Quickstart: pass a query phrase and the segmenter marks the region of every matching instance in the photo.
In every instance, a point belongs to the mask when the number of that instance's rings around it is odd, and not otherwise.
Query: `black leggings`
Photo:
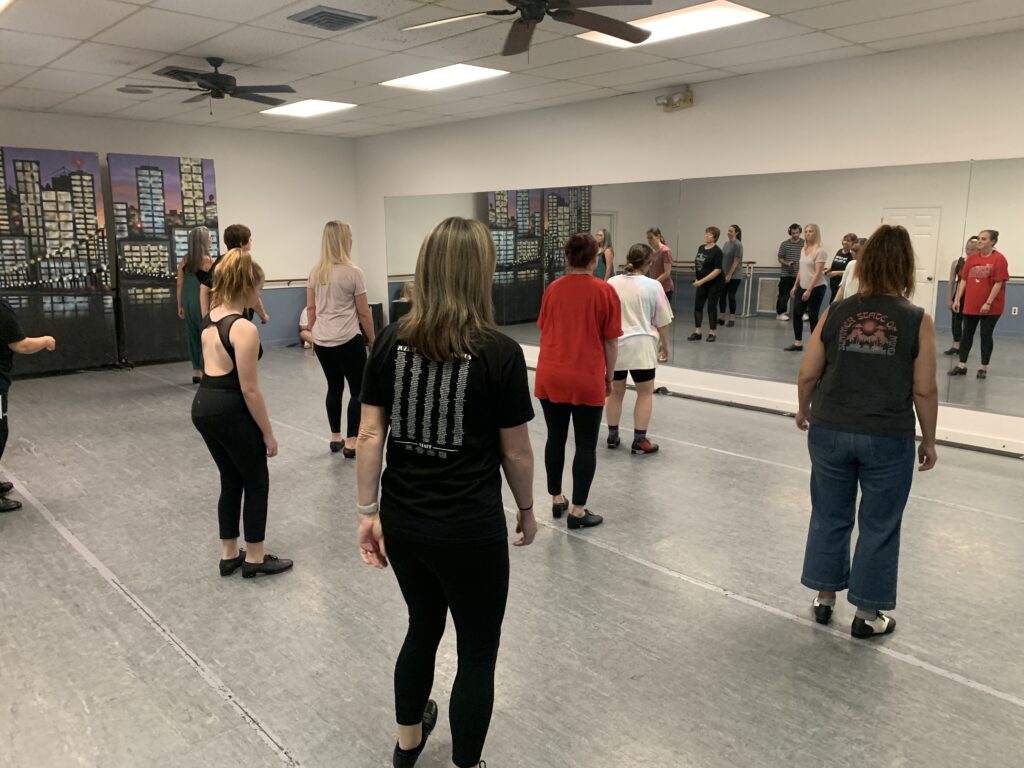
[[[741,281],[739,278],[734,278],[723,285],[720,292],[719,297],[718,309],[720,314],[725,314],[728,305],[729,314],[735,315],[737,306],[737,294]]]
[[[480,760],[493,709],[495,670],[509,586],[509,559],[507,542],[448,546],[417,544],[390,537],[385,533],[387,553],[408,608],[409,620],[407,634],[396,664],[394,681],[397,724],[409,726],[420,723],[433,683],[436,652],[445,630],[447,613],[450,609],[457,635],[458,669],[451,693],[449,715],[453,746],[453,762],[460,767],[476,766]]]
[[[981,331],[981,364],[985,366],[989,364],[994,347],[993,332],[1000,315],[975,315],[963,314],[963,327],[961,343],[959,351],[959,359],[961,363],[966,364],[973,346],[975,333],[980,321]]]
[[[717,283],[706,283],[696,288],[694,311],[695,325],[698,329],[702,327],[704,305],[707,303],[710,328],[711,333],[716,331],[718,323],[718,310],[720,287]]]
[[[360,396],[363,373],[366,361],[366,349],[364,339],[360,334],[340,346],[328,346],[314,345],[314,350],[323,370],[328,386],[326,398],[326,409],[331,432],[336,434],[341,433],[341,406],[346,379],[350,390],[350,397],[347,410],[347,437],[357,436],[360,423],[361,407]]]
[[[562,494],[562,477],[565,459],[565,448],[571,418],[574,431],[576,449],[572,467],[573,487],[571,503],[575,506],[585,506],[596,469],[596,450],[603,410],[603,406],[594,406],[554,403],[545,399],[540,399],[548,432],[545,448],[545,462],[548,491],[552,497]]]
[[[964,321],[964,315],[960,312],[952,312],[952,333],[954,342],[959,343],[962,337]]]
[[[779,285],[777,302],[776,307],[776,314],[785,314],[788,310],[790,299],[790,293],[796,281],[796,277],[791,275],[782,275],[779,279]]]
[[[8,393],[0,393],[0,459],[3,456],[9,435],[9,428],[7,412],[8,408]]]
[[[793,308],[792,320],[795,340],[802,341],[803,331],[803,313],[808,313],[809,325],[812,334],[817,324],[826,286],[820,285],[812,289],[808,301],[803,301],[803,291],[798,285]]]
[[[231,540],[239,537],[239,518],[244,516],[245,542],[260,543],[265,537],[269,484],[266,449],[262,433],[249,411],[241,391],[236,389],[218,389],[200,386],[193,403],[192,422],[204,440],[220,472],[221,490],[218,505],[220,539]]]

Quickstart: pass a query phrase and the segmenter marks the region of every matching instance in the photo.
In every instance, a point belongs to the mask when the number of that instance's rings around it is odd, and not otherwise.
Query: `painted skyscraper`
[[[164,176],[163,171],[159,168],[152,166],[140,166],[136,171],[136,179],[140,220],[142,228],[142,235],[148,239],[163,239],[166,235]]]

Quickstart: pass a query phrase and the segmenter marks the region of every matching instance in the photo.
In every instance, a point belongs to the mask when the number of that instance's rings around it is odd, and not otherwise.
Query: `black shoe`
[[[221,559],[219,563],[220,574],[223,578],[232,575],[244,563],[245,553],[245,549],[240,549],[237,557],[232,559]]]
[[[664,395],[668,395],[669,391],[667,387],[661,386],[654,390],[654,394]]]
[[[5,481],[0,481],[0,496],[7,496],[13,489],[13,483]]]
[[[607,440],[607,448],[612,449],[617,448],[620,444],[621,440],[619,435],[616,431],[615,435],[609,434]]]
[[[356,449],[350,449],[345,446],[342,450],[343,455],[345,459],[352,459],[356,458]]]
[[[200,384],[201,382],[201,377],[192,376],[192,384]]]
[[[343,450],[345,443],[342,441],[330,441],[330,451],[333,453],[337,453]]]
[[[393,768],[413,768],[426,743],[428,738],[436,724],[438,713],[437,703],[429,699],[424,710],[422,724],[422,736],[420,744],[416,748],[409,750],[402,750],[396,741],[393,756]]]
[[[658,452],[659,448],[658,444],[654,443],[645,437],[643,440],[634,440],[631,446],[631,454],[650,454]]]
[[[22,503],[14,499],[4,497],[0,497],[0,513],[12,512],[22,508]]]
[[[948,376],[964,376],[968,373],[966,367],[961,367],[957,366],[948,371]]]
[[[701,340],[702,336],[701,334],[697,333],[691,333],[687,338],[688,341],[697,341]]]
[[[556,519],[560,519],[564,513],[568,510],[569,506],[568,500],[558,503],[552,503],[552,516]]]
[[[710,343],[715,342],[716,340],[716,335],[712,333],[710,333],[706,341]]]
[[[275,575],[291,569],[293,565],[293,561],[288,559],[282,559],[270,554],[266,554],[262,563],[256,563],[242,562],[242,577],[248,579],[253,578],[258,574]]]
[[[826,625],[830,623],[833,611],[833,606],[820,603],[818,598],[815,598],[813,602],[813,610],[816,622],[820,624]]]
[[[584,510],[584,515],[580,516],[576,516],[571,514],[567,515],[567,527],[572,530],[575,529],[593,527],[599,525],[603,522],[603,517],[589,512],[589,510]]]
[[[855,617],[851,627],[851,636],[861,639],[864,639],[879,635],[886,635],[890,634],[895,630],[896,624],[895,620],[879,611],[876,611],[876,618],[871,620],[867,620]]]
[[[943,352],[944,355],[949,356],[957,355],[959,352],[959,348],[951,347]]]
[[[792,344],[782,349],[785,351],[803,351],[802,345]]]
[[[735,325],[735,321],[730,320],[726,322],[726,327],[734,327]]]
[[[986,379],[987,377],[987,370],[983,369],[979,369],[976,374],[976,378],[981,379]]]

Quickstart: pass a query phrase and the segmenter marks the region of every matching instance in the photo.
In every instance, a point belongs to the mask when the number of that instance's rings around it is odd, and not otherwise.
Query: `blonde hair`
[[[805,252],[809,244],[808,245],[806,238],[806,233],[808,228],[813,228],[816,233],[816,240],[814,246],[815,251],[824,247],[823,242],[823,238],[820,227],[816,224],[811,223],[804,225],[803,231],[805,240]]]
[[[349,266],[353,264],[347,249],[351,241],[352,232],[349,224],[335,220],[325,223],[322,238],[321,253],[316,269],[316,283],[326,286],[330,284],[332,267],[340,265]]]
[[[220,258],[214,270],[210,299],[211,308],[240,300],[244,302],[250,300],[260,288],[265,278],[264,270],[254,261],[249,253],[240,248],[234,248]]]
[[[398,338],[413,347],[421,356],[434,361],[455,361],[473,352],[495,327],[491,289],[496,260],[494,243],[486,226],[478,221],[451,216],[434,227],[424,240],[419,253],[415,274],[416,298],[409,313],[399,320]]]

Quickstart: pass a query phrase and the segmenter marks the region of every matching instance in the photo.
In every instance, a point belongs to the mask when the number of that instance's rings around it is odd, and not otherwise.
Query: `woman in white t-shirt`
[[[327,380],[326,409],[331,432],[330,448],[332,452],[342,451],[345,458],[355,458],[361,407],[359,398],[366,359],[366,343],[362,337],[360,325],[370,345],[374,342],[374,330],[362,270],[352,263],[350,255],[353,241],[351,227],[341,221],[329,221],[324,228],[320,259],[309,275],[307,287],[307,311],[315,352]],[[341,433],[341,404],[346,380],[349,386],[350,396],[347,411],[347,431],[344,439]]]
[[[794,307],[792,317],[795,340],[793,344],[784,348],[785,351],[802,351],[803,315],[807,314],[812,334],[817,324],[820,308],[825,294],[828,281],[824,274],[828,254],[824,247],[820,229],[817,224],[807,224],[804,228],[804,236],[805,244],[801,252],[798,277],[790,293],[794,300]]]
[[[658,361],[667,359],[668,331],[672,321],[672,312],[661,283],[645,275],[654,254],[648,245],[640,243],[630,247],[625,273],[612,277],[608,282],[620,298],[622,335],[618,340],[618,353],[613,381],[606,405],[606,412],[609,429],[607,448],[616,448],[620,443],[618,423],[622,412],[627,373],[633,378],[637,396],[634,412],[634,437],[631,447],[631,454],[648,454],[658,451],[658,445],[648,440],[647,431],[652,414],[655,371]]]

